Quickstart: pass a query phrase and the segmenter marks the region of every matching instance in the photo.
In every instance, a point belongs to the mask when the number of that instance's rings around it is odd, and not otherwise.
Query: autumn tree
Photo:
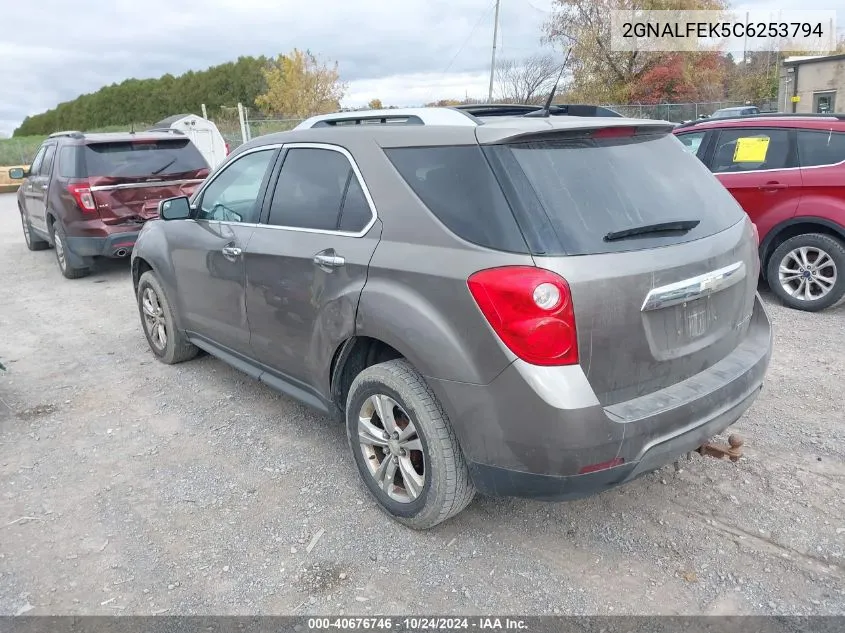
[[[562,48],[573,47],[568,66],[570,73],[570,94],[572,98],[594,103],[625,103],[631,99],[631,94],[642,91],[636,84],[660,67],[667,67],[666,71],[657,71],[657,75],[676,73],[677,69],[672,67],[675,53],[634,51],[614,51],[611,47],[610,15],[613,10],[724,10],[727,5],[726,0],[553,0],[553,14],[544,26],[544,40]]]
[[[527,104],[543,100],[551,89],[560,71],[560,65],[555,59],[553,55],[545,54],[535,54],[523,60],[503,59],[497,65],[495,75],[495,93],[498,100],[503,102]]]
[[[372,110],[376,110],[383,109],[383,106],[381,100],[377,98],[372,98],[368,103],[367,108]]]
[[[331,64],[323,64],[309,51],[294,50],[286,55],[280,55],[262,70],[266,84],[266,91],[255,99],[255,104],[265,112],[298,118],[338,111],[340,107],[340,101],[345,93],[346,85],[340,79],[337,63]]]

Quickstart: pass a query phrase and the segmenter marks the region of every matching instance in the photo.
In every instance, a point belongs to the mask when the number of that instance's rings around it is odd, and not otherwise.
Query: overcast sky
[[[298,47],[339,62],[342,78],[350,84],[344,105],[360,105],[377,96],[386,104],[413,105],[440,98],[485,95],[492,37],[494,0],[129,0],[40,0],[36,11],[30,2],[2,2],[3,27],[0,36],[0,133],[10,133],[26,115],[41,112],[61,102],[129,77],[144,78],[202,69],[246,55],[275,55]],[[541,25],[548,15],[553,0],[501,0],[500,53],[506,56],[524,56],[540,50]]]
[[[37,3],[9,0],[3,2],[0,50],[0,134],[10,134],[26,115],[42,112],[61,102],[127,78],[147,78],[202,69],[246,55],[275,55],[295,48],[309,48],[326,60],[338,60],[342,77],[350,85],[343,105],[358,106],[375,97],[390,105],[415,105],[441,98],[471,96],[486,97],[492,35],[494,0],[90,0],[41,0]],[[540,41],[542,23],[547,19],[553,0],[501,0],[499,56],[519,58],[544,49]],[[845,0],[779,0],[745,0],[742,7],[796,9],[804,8],[843,9]]]

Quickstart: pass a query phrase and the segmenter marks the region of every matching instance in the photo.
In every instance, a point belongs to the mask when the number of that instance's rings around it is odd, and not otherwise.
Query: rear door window
[[[283,227],[313,230],[357,233],[363,230],[372,218],[372,212],[360,182],[348,158],[342,153],[331,149],[309,148],[291,148],[286,153],[270,206],[268,224]]]
[[[732,128],[720,130],[716,140],[714,153],[710,165],[713,172],[719,174],[763,170],[781,169],[796,166],[790,145],[789,132],[784,130],[750,129]]]
[[[696,157],[683,151],[675,139],[666,134],[651,134],[616,138],[570,138],[485,147],[502,179],[511,183],[506,190],[534,253],[548,255],[602,253],[651,248],[700,239],[724,230],[743,219],[744,214],[733,198]],[[608,234],[650,225],[687,220],[699,222],[692,230],[648,234],[621,240],[607,239]]]
[[[801,130],[797,132],[799,162],[802,167],[812,167],[836,164],[845,161],[845,134],[831,131],[817,131]]]
[[[187,138],[154,140],[140,139],[133,141],[105,142],[87,144],[85,151],[85,162],[88,177],[104,176],[134,178],[147,177],[165,177],[187,174],[208,168],[206,161],[193,143]]]

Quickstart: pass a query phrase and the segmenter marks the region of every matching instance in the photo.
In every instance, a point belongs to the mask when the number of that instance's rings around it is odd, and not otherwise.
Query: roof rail
[[[845,113],[787,113],[776,112],[772,113],[764,113],[726,117],[709,118],[699,119],[680,124],[676,128],[683,128],[692,127],[696,125],[710,122],[719,121],[764,119],[771,118],[794,118],[801,119],[805,118],[814,119],[828,119],[845,120]]]
[[[340,112],[310,117],[296,126],[294,130],[322,127],[365,125],[452,125],[475,126],[481,123],[469,113],[446,107],[420,107],[418,108],[402,108]]]
[[[62,137],[66,136],[68,137],[80,139],[84,137],[83,133],[79,131],[59,131],[61,132],[56,132],[49,135],[49,138]]]
[[[454,109],[469,113],[476,117],[511,116],[521,116],[544,109],[542,106],[526,104],[468,104],[455,106]],[[551,116],[560,115],[586,117],[623,117],[620,113],[602,106],[581,104],[553,104],[550,108],[549,112]]]

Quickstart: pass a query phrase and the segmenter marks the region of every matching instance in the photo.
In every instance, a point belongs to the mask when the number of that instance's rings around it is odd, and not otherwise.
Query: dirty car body
[[[686,154],[666,123],[619,119],[563,117],[487,121],[474,126],[375,125],[306,129],[259,138],[240,148],[214,176],[218,178],[253,153],[270,152],[246,217],[204,217],[204,191],[214,186],[214,177],[191,200],[190,218],[147,223],[133,254],[133,280],[152,270],[173,309],[173,326],[191,342],[274,387],[326,412],[343,412],[353,430],[358,413],[350,410],[355,375],[399,358],[420,375],[454,433],[459,459],[477,490],[488,495],[565,499],[602,491],[669,463],[731,426],[759,395],[771,352],[771,326],[755,289],[759,270],[755,230],[735,201],[697,159]],[[303,149],[342,154],[349,162],[368,203],[367,219],[346,232],[337,228],[281,226],[272,222],[274,198],[302,189],[300,180],[320,176],[299,170]],[[386,500],[379,499],[391,515],[404,516]]]

